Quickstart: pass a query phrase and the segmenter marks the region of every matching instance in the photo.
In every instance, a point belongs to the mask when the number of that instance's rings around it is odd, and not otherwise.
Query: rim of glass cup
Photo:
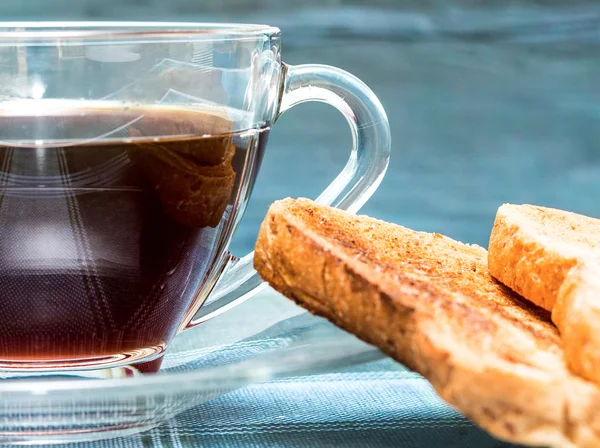
[[[280,30],[276,27],[260,24],[205,22],[166,22],[144,21],[42,21],[14,22],[0,22],[0,42],[29,40],[44,41],[94,39],[164,39],[184,37],[198,39],[235,39],[254,38],[262,36],[268,37],[280,34]]]

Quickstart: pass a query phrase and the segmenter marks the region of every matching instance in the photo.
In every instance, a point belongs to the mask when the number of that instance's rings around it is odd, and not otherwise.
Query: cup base
[[[64,376],[104,379],[137,376],[144,374],[156,373],[160,368],[164,356],[165,346],[156,346],[122,354],[107,355],[99,357],[47,360],[0,360],[0,379]]]

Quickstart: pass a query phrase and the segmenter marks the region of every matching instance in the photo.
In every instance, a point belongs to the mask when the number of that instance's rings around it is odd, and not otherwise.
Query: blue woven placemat
[[[252,385],[234,391],[188,411],[152,431],[125,438],[78,445],[88,447],[192,447],[199,446],[222,447],[422,447],[462,447],[505,448],[514,446],[496,440],[474,426],[440,399],[426,380],[389,359],[385,359],[342,371]]]

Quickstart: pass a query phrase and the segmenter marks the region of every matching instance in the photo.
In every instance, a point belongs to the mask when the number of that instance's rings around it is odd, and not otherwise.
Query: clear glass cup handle
[[[316,202],[355,212],[369,199],[379,185],[388,166],[391,142],[390,128],[386,114],[380,102],[375,95],[362,81],[345,71],[334,67],[316,64],[292,66],[284,64],[284,81],[280,109],[276,119],[287,110],[297,104],[308,101],[318,101],[332,105],[344,115],[351,129],[353,142],[349,159],[342,171],[316,200]],[[200,324],[224,312],[249,298],[267,286],[253,268],[253,252],[240,259],[232,259],[214,289],[187,328]]]

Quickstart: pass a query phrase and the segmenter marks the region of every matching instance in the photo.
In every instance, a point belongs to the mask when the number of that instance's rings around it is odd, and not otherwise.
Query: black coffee
[[[120,106],[99,108],[68,107],[53,112],[0,110],[0,368],[35,367],[40,363],[117,360],[121,354],[134,358],[162,351],[209,275],[230,225],[229,218],[240,189],[246,159],[260,158],[268,135],[268,127],[234,132],[239,124],[221,111],[164,108],[124,108]]]

